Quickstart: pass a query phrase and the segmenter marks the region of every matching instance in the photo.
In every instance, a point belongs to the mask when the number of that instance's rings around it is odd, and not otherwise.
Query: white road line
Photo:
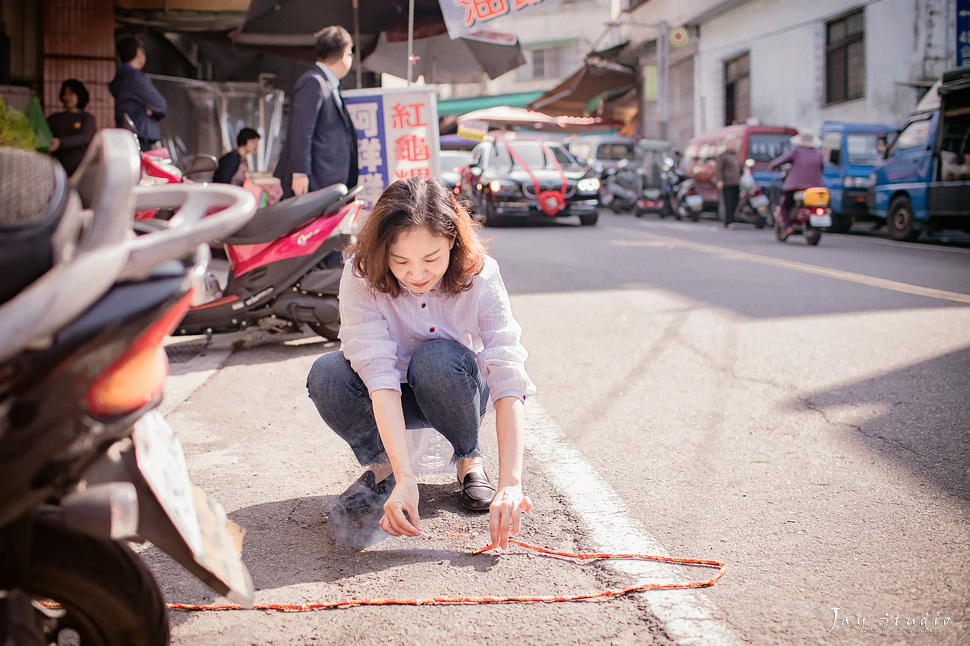
[[[589,529],[597,551],[613,553],[634,553],[670,556],[640,523],[630,517],[623,502],[618,495],[593,469],[566,439],[561,429],[547,414],[535,398],[529,398],[526,407],[526,447],[534,459],[539,463],[558,491],[566,496],[572,509]],[[662,622],[669,637],[679,644],[718,644],[731,645],[743,643],[739,636],[722,620],[717,618],[719,610],[707,595],[698,590],[685,591],[681,590],[669,591],[658,590],[643,593],[641,597],[655,616]],[[636,584],[678,581],[679,567],[644,561],[615,561],[610,564],[635,578]]]

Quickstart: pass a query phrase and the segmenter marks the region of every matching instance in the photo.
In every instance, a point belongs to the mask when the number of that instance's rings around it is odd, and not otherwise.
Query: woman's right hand
[[[412,474],[398,479],[390,496],[384,504],[384,515],[379,522],[380,527],[391,536],[417,536],[421,534],[418,506],[419,497],[416,478]]]

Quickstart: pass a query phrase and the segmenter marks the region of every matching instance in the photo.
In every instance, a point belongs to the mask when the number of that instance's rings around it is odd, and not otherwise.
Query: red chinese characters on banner
[[[519,9],[528,5],[542,2],[542,0],[458,0],[458,4],[466,8],[464,23],[467,27],[476,23],[496,18],[509,13],[510,8]]]
[[[394,140],[395,149],[394,151],[395,159],[399,161],[428,161],[430,157],[428,146],[425,138],[414,135],[405,135]]]
[[[431,152],[425,135],[429,108],[426,103],[396,103],[391,110],[391,131],[389,135],[389,141],[393,142],[393,153],[395,161],[399,162],[395,174],[396,179],[418,176],[430,177]]]
[[[393,106],[392,111],[392,127],[396,129],[408,127],[423,127],[427,125],[422,116],[422,108],[426,108],[426,104],[402,104],[398,103]]]

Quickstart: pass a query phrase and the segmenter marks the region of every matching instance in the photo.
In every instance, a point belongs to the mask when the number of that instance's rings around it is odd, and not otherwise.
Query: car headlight
[[[595,192],[599,191],[600,184],[599,179],[592,177],[584,178],[578,181],[577,186],[577,190],[584,193]]]
[[[868,188],[874,184],[874,179],[873,175],[868,177],[845,177],[843,184],[845,188]]]
[[[488,186],[491,193],[499,195],[513,195],[519,193],[519,186],[517,183],[505,180],[500,180],[496,179],[491,181]]]

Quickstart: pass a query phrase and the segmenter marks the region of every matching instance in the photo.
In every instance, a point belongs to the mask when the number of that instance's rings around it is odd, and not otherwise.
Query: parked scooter
[[[616,214],[627,212],[634,208],[642,189],[642,183],[640,175],[635,168],[631,167],[629,160],[622,159],[617,162],[616,168],[608,172],[603,182],[600,200],[601,205],[608,206]]]
[[[663,174],[664,190],[667,207],[661,216],[672,215],[678,220],[688,218],[695,222],[699,220],[703,205],[703,199],[697,189],[695,181],[683,170],[677,167],[671,158],[666,158],[664,166],[665,170]]]
[[[742,176],[739,197],[739,202],[734,217],[734,221],[752,224],[759,229],[763,229],[769,221],[770,214],[768,197],[756,183],[750,171],[754,164],[754,159],[748,159],[745,164],[746,169]]]
[[[791,209],[790,218],[792,229],[791,234],[804,235],[807,245],[818,245],[822,234],[822,228],[831,226],[832,221],[828,190],[822,187],[814,187],[794,192],[794,203]],[[783,242],[789,237],[784,233],[785,229],[781,216],[779,206],[775,214],[775,233],[778,241]]]
[[[187,169],[183,170],[178,167],[171,158],[169,151],[163,147],[140,152],[141,173],[140,186],[153,186],[185,182],[191,183],[191,177],[198,174],[215,171],[218,167],[218,161],[214,156],[205,154],[196,155]],[[135,219],[170,219],[173,213],[171,209],[143,209],[135,212]],[[124,118],[125,130],[131,133],[137,143],[137,130],[132,120],[125,113]]]
[[[643,217],[649,214],[656,214],[663,217],[668,206],[663,176],[665,171],[655,162],[649,160],[640,171],[642,188],[637,200],[635,213],[637,217]]]
[[[227,283],[223,286],[212,273],[206,276],[206,292],[202,301],[193,305],[175,331],[176,335],[205,334],[209,340],[213,333],[230,332],[253,326],[272,332],[298,331],[304,323],[316,333],[330,340],[336,340],[339,330],[338,289],[343,267],[342,251],[349,240],[351,229],[360,209],[355,197],[363,188],[359,186],[350,191],[341,183],[285,200],[259,210],[246,226],[223,240],[230,265]]]
[[[5,210],[0,236],[0,464],[0,643],[32,646],[71,644],[163,646],[169,642],[168,610],[156,580],[126,541],[150,541],[222,596],[251,607],[254,587],[240,556],[241,534],[215,500],[192,485],[180,442],[157,409],[168,370],[162,341],[183,315],[209,258],[206,242],[241,228],[256,210],[253,195],[235,186],[174,184],[139,188],[138,148],[128,132],[110,129],[99,132],[70,183],[59,165],[47,156],[0,148],[0,196]],[[178,216],[164,227],[133,227],[133,210],[179,207]]]

